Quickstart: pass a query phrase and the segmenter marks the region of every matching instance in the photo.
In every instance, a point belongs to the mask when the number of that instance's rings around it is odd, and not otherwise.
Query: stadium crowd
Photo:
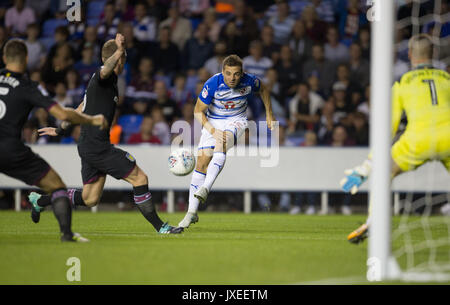
[[[110,1],[100,0],[82,1],[80,22],[68,22],[66,14],[68,8],[65,0],[16,0],[3,2],[0,8],[0,47],[11,37],[20,37],[25,40],[29,51],[29,77],[38,82],[62,105],[76,108],[81,102],[90,77],[101,64],[100,51],[102,44],[120,32],[125,36],[128,62],[119,82],[119,111],[110,135],[113,143],[135,143],[169,144],[172,136],[169,126],[178,119],[188,121],[194,129],[193,144],[198,140],[200,133],[193,116],[193,106],[204,82],[214,74],[221,71],[221,62],[226,55],[234,53],[243,58],[244,69],[258,76],[270,88],[273,108],[280,125],[281,145],[367,146],[369,142],[368,129],[368,117],[370,109],[370,29],[366,15],[366,1],[354,0],[315,0],[267,1],[263,0],[187,1],[149,0],[145,1],[121,0]],[[37,128],[58,124],[41,109],[35,109],[23,132],[24,141],[29,144],[54,142],[74,143],[79,135],[79,128],[74,128],[70,137],[59,138],[37,137]],[[396,79],[408,70],[407,55],[401,47],[411,34],[411,30],[407,27],[397,33],[398,50],[394,67]],[[263,107],[258,97],[249,100],[248,117],[256,121],[265,121]],[[398,8],[398,20],[411,15],[411,1]],[[420,16],[433,10],[432,1],[422,1]],[[448,13],[448,6],[443,2],[442,14]],[[433,24],[427,24],[424,30],[433,31]],[[448,23],[440,35],[448,35]],[[256,145],[256,137],[247,140]]]

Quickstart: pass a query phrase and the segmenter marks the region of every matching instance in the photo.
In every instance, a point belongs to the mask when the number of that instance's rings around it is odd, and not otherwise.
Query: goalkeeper
[[[413,170],[430,160],[440,160],[450,173],[450,76],[447,72],[433,68],[431,64],[432,58],[432,45],[431,36],[424,34],[420,34],[412,37],[409,42],[408,56],[411,62],[412,70],[404,74],[399,82],[395,83],[392,89],[392,138],[396,135],[399,123],[403,112],[405,112],[408,123],[405,131],[391,149],[392,164],[391,169],[391,179],[404,172]],[[341,186],[344,191],[353,194],[357,192],[361,184],[367,180],[371,170],[371,155],[368,159],[358,166],[345,172],[346,177],[341,181]],[[369,202],[369,216],[364,224],[348,235],[347,240],[353,243],[360,243],[367,237],[370,224],[370,208],[371,202]]]

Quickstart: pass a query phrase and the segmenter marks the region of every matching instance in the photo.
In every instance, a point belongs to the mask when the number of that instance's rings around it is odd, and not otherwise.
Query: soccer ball
[[[195,158],[193,154],[190,150],[181,148],[176,150],[172,151],[168,159],[169,171],[173,174],[177,176],[184,176],[190,174],[193,170],[195,166]]]

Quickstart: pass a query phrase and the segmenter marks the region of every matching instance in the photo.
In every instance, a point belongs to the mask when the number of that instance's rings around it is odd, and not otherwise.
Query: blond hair
[[[419,34],[411,37],[408,44],[408,47],[410,51],[412,59],[413,58],[426,59],[430,59],[432,58],[433,46],[432,40],[430,35],[426,34]]]

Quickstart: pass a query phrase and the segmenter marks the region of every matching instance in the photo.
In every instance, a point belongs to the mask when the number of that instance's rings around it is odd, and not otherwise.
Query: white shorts
[[[234,145],[236,144],[238,139],[243,135],[248,125],[247,118],[243,117],[236,117],[238,118],[224,119],[215,119],[209,118],[208,121],[212,124],[214,128],[224,131],[228,131],[234,134]],[[204,127],[202,129],[201,137],[199,141],[198,149],[214,149],[216,144],[216,140]]]

